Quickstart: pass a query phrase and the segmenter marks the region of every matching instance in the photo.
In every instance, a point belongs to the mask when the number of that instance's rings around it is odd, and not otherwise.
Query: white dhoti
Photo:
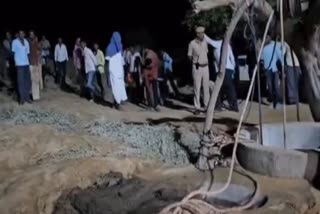
[[[42,85],[42,69],[41,65],[31,65],[30,68],[31,77],[32,85],[32,94],[33,100],[39,100],[40,98],[40,89]]]
[[[110,58],[109,61],[109,69],[110,81],[113,95],[115,100],[117,104],[119,104],[123,101],[125,101],[128,99],[127,96],[124,79],[124,73],[123,60],[121,52],[120,52]]]

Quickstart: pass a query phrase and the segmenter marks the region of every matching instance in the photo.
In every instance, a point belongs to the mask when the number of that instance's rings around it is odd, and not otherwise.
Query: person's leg
[[[265,75],[266,77],[267,86],[268,90],[268,100],[269,102],[273,102],[274,97],[273,86],[273,78],[272,71],[266,71]]]
[[[287,73],[286,71],[287,88],[286,86],[288,93],[288,103],[291,104],[295,103],[296,102],[297,86],[296,88],[295,73],[294,68],[291,66],[287,66],[286,69]]]
[[[226,82],[226,91],[229,105],[230,105],[231,110],[238,111],[240,110],[238,108],[237,97],[233,80],[233,72],[235,71],[228,69],[226,69],[225,84]]]
[[[87,73],[87,86],[89,93],[89,99],[92,100],[94,95],[94,81],[93,83],[94,79],[95,73],[94,71],[91,71]]]
[[[60,86],[61,74],[61,63],[60,62],[56,62],[55,66],[56,66],[55,82],[56,84]]]
[[[194,65],[193,70],[193,79],[194,95],[194,106],[196,111],[198,111],[199,111],[201,107],[200,101],[200,97],[201,81],[202,76],[201,73],[199,71],[199,69],[196,69]],[[197,113],[199,112],[195,112]]]
[[[18,95],[20,103],[21,104],[25,104],[23,103],[27,101],[25,99],[25,95],[24,91],[25,89],[24,85],[25,87],[24,78],[24,73],[23,75],[24,70],[22,66],[17,66],[17,87]]]
[[[273,72],[272,75],[273,92],[273,101],[274,99],[273,104],[274,108],[276,108],[278,103],[280,102],[280,93],[279,76],[279,72]]]
[[[202,70],[203,78],[202,76],[202,81],[204,97],[204,101],[205,109],[207,109],[209,102],[210,97],[209,80],[210,80],[209,77],[209,67],[204,67]]]
[[[159,104],[159,99],[158,88],[158,84],[157,80],[152,80],[151,85],[152,83],[152,90],[153,102],[152,106],[154,109],[158,109],[157,108]]]
[[[37,89],[38,85],[37,82],[37,76],[36,72],[37,72],[36,66],[32,65],[31,67],[30,65],[31,82],[32,88],[31,92],[32,90],[32,98],[34,101],[39,99]]]
[[[65,62],[62,62],[62,66],[61,71],[62,75],[61,86],[63,89],[66,85],[66,74],[67,70],[66,72],[67,65],[67,61],[63,61]]]
[[[23,96],[25,101],[31,103],[31,99],[30,95],[31,91],[31,78],[30,69],[29,65],[27,66],[23,66],[23,89],[24,87],[23,92]]]

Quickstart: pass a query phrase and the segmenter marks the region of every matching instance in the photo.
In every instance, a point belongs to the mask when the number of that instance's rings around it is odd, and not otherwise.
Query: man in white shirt
[[[65,79],[66,77],[66,70],[68,58],[68,54],[66,46],[63,43],[62,37],[58,39],[58,43],[55,47],[54,57],[56,65],[56,83],[60,85],[61,89],[63,89],[66,85]]]
[[[97,64],[98,66],[97,60],[91,49],[87,48],[86,42],[82,40],[81,45],[83,51],[85,66],[85,71],[87,79],[87,83],[86,86],[89,92],[89,98],[90,102],[93,102],[94,94],[94,82],[95,74],[97,70]]]
[[[18,38],[15,39],[12,43],[12,51],[14,55],[14,59],[17,71],[17,84],[20,103],[22,105],[26,102],[31,103],[30,90],[31,92],[31,76],[29,66],[29,61],[30,47],[28,42],[25,38],[25,34],[23,31],[19,31]]]
[[[232,48],[229,43],[228,48],[226,64],[226,68],[224,80],[219,96],[217,101],[216,108],[217,110],[221,110],[222,104],[221,96],[225,93],[226,93],[229,105],[230,105],[230,110],[238,112],[239,110],[238,108],[237,97],[233,80],[236,65],[234,55],[232,49]],[[210,39],[207,35],[205,35],[205,39],[209,45],[210,45],[215,49],[214,52],[215,57],[217,64],[219,70],[220,67],[220,57],[223,40],[214,40]]]

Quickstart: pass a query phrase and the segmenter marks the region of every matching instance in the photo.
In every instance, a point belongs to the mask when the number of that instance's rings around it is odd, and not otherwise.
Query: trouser
[[[106,74],[103,72],[104,73],[98,72],[96,74],[96,81],[93,82],[97,83],[97,86],[96,87],[100,89],[100,95],[103,100],[106,100],[104,99],[105,97],[105,93],[107,85],[107,81]]]
[[[298,101],[299,83],[299,75],[301,71],[300,72],[300,67],[295,66],[297,67],[288,66],[287,68],[286,77],[287,82],[288,98],[288,103],[295,103]]]
[[[41,85],[43,88],[42,73],[41,71],[42,69],[41,65],[33,65],[31,66],[30,67],[31,78],[32,86],[32,96],[33,100],[39,100],[40,98],[40,93]]]
[[[129,95],[130,99],[133,103],[138,104],[142,102],[143,98],[143,89],[142,85],[140,81],[140,73],[138,72],[132,72],[130,74],[134,82],[134,86],[130,87],[129,90]]]
[[[66,71],[67,61],[62,61],[64,62],[57,62],[56,67],[57,65],[56,69],[57,73],[56,74],[56,84],[59,84],[61,88],[61,89],[65,87],[66,83],[65,81],[66,75]]]
[[[227,98],[230,108],[234,110],[238,110],[237,96],[233,80],[233,77],[234,71],[230,69],[226,69],[226,71],[221,90],[220,91],[217,101],[217,105],[216,103],[217,108],[220,108],[222,104],[222,98],[224,94],[228,97]]]
[[[89,99],[93,99],[94,97],[94,88],[95,90],[94,83],[95,73],[97,72],[93,71],[90,71],[86,74],[87,78],[87,82],[86,86],[88,90],[89,98]]]
[[[208,66],[200,67],[197,69],[195,65],[193,65],[193,72],[194,92],[194,105],[197,110],[199,110],[201,107],[200,99],[201,85],[203,88],[204,100],[204,104],[206,108],[207,108],[209,101],[209,70]]]
[[[169,85],[171,88],[174,94],[174,96],[178,96],[179,95],[179,91],[177,86],[174,80],[173,73],[169,71],[167,72],[166,73],[166,83],[169,84]],[[169,89],[168,91],[170,91]]]
[[[269,99],[273,102],[273,106],[275,109],[277,104],[280,100],[280,94],[279,77],[279,73],[277,72],[273,72],[269,70],[269,71],[266,72],[267,82],[269,97]]]
[[[157,107],[159,103],[158,90],[157,80],[147,80],[146,83],[147,93],[148,103],[149,107],[155,108]]]
[[[25,102],[29,102],[30,100],[31,81],[29,66],[29,65],[25,66],[17,66],[17,82],[19,97],[21,103]]]

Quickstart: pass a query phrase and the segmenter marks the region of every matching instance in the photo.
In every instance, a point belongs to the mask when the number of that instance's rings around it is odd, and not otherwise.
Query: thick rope
[[[208,203],[198,199],[194,199],[194,197],[199,196],[202,198],[209,197],[213,197],[225,191],[229,186],[231,182],[233,175],[235,165],[237,148],[239,141],[239,136],[242,125],[247,107],[249,102],[251,91],[252,93],[255,78],[257,73],[258,63],[254,69],[253,76],[250,84],[249,91],[247,95],[243,110],[242,111],[239,123],[237,129],[235,142],[232,155],[232,159],[229,173],[227,181],[224,186],[220,189],[212,192],[203,191],[199,190],[192,192],[183,199],[182,201],[168,206],[161,211],[160,214],[178,214],[183,213],[183,210],[185,210],[192,214],[207,214],[212,213],[212,214],[216,213],[223,214],[228,212],[241,211],[250,208],[255,202],[255,198],[258,194],[259,190],[258,186],[257,186],[255,195],[246,205],[238,207],[230,208],[217,208],[212,205],[208,204]],[[260,48],[258,57],[256,62],[259,62],[261,58],[262,52],[268,32],[274,14],[273,10],[269,17],[265,30],[261,47]]]
[[[286,108],[286,83],[285,78],[284,59],[284,32],[283,13],[283,0],[280,0],[280,18],[281,36],[281,43],[282,63],[282,91],[283,109],[283,131],[284,145],[284,149],[286,149],[286,123],[287,119]]]

